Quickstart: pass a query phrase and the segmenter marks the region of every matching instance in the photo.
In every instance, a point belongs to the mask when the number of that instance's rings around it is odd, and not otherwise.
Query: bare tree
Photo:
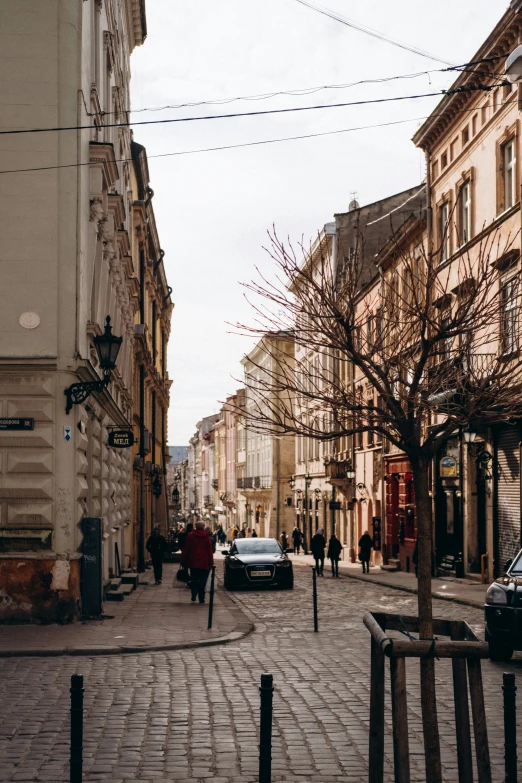
[[[270,433],[289,433],[328,441],[372,431],[407,455],[413,476],[418,532],[418,609],[421,639],[433,638],[431,583],[432,559],[432,520],[428,466],[448,439],[467,427],[509,421],[522,415],[522,362],[518,355],[518,320],[519,286],[510,292],[513,308],[506,310],[501,277],[509,264],[519,260],[514,237],[501,241],[499,233],[488,232],[456,261],[445,261],[442,251],[428,252],[423,218],[412,214],[374,260],[364,259],[363,231],[359,235],[358,246],[345,257],[340,246],[336,255],[345,260],[339,265],[322,237],[309,249],[282,242],[272,231],[268,251],[279,269],[275,282],[264,278],[247,285],[255,300],[256,325],[237,325],[242,333],[261,338],[271,333],[293,333],[296,353],[274,355],[275,370],[258,373],[255,388],[250,389],[251,403],[246,426]],[[440,751],[436,709],[434,660],[425,658],[421,662],[421,690],[426,759],[426,779],[431,783],[441,782]],[[315,351],[320,358],[311,368],[297,348]],[[358,392],[357,377],[375,393],[372,401]]]

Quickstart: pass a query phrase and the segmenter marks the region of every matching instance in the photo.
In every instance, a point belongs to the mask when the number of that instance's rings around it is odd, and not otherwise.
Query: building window
[[[438,175],[438,161],[435,161],[432,166],[432,178],[433,180],[437,179]]]
[[[516,163],[515,140],[512,139],[502,146],[502,162],[504,193],[504,210],[510,209],[516,202]]]
[[[441,156],[441,168],[442,170],[446,168],[448,164],[448,158],[447,151],[445,151]]]
[[[369,399],[368,402],[368,427],[374,427],[373,400]],[[372,429],[369,429],[367,437],[367,443],[368,447],[374,447],[374,433]]]
[[[512,83],[508,82],[503,85],[502,89],[503,95],[503,99],[504,101],[508,100],[512,91],[513,86]]]
[[[440,256],[440,262],[443,263],[448,259],[450,254],[449,239],[449,202],[444,202],[439,209],[439,234]]]
[[[460,246],[465,244],[471,239],[471,185],[470,180],[466,180],[460,188],[459,197],[459,232]]]
[[[501,348],[502,354],[510,354],[518,350],[519,315],[518,312],[519,306],[518,302],[519,292],[519,278],[517,274],[502,282],[500,291],[502,312],[501,331]]]
[[[472,119],[472,137],[476,136],[478,127],[478,114],[475,114]]]
[[[372,316],[369,316],[367,323],[367,335],[366,333],[367,341],[367,347],[368,353],[372,353],[374,345],[374,320]]]
[[[450,161],[453,161],[456,156],[457,152],[457,150],[458,138],[456,138],[451,142],[450,147]]]
[[[488,104],[486,103],[485,105],[481,107],[481,121],[482,125],[485,125],[487,121],[487,116]]]
[[[463,129],[462,134],[462,144],[463,148],[466,144],[468,144],[470,136],[469,135],[469,126],[467,126]]]

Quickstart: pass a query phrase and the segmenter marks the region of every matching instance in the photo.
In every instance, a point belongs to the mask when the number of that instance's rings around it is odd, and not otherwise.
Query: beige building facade
[[[124,548],[123,528],[131,522],[130,451],[110,449],[107,444],[110,427],[128,427],[131,420],[131,404],[135,282],[130,253],[131,213],[130,130],[107,127],[107,118],[125,120],[129,109],[130,53],[146,36],[144,1],[21,0],[17,4],[2,2],[2,82],[0,122],[1,130],[87,126],[83,131],[64,131],[0,137],[0,162],[2,169],[44,169],[3,175],[0,196],[2,215],[0,251],[1,290],[0,327],[4,338],[0,350],[0,414],[7,428],[18,418],[29,422],[23,431],[0,430],[0,619],[69,620],[81,611],[81,571],[82,519],[95,518],[101,523],[103,576],[108,576],[115,540]],[[107,386],[67,412],[65,389],[78,382],[97,382],[102,378],[93,340],[102,333],[109,315],[114,334],[123,338],[116,367]]]

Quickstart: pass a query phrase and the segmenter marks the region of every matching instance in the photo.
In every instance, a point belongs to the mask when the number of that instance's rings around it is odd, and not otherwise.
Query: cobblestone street
[[[369,635],[361,621],[367,609],[415,614],[416,596],[347,578],[319,580],[319,634],[313,634],[310,569],[296,566],[296,586],[293,592],[238,592],[233,599],[256,625],[256,630],[240,642],[205,649],[105,657],[7,658],[0,661],[0,783],[16,781],[67,781],[69,749],[69,683],[71,673],[83,673],[85,680],[85,716],[84,755],[85,781],[112,783],[213,781],[219,783],[256,781],[260,673],[273,673],[275,681],[273,779],[289,781],[364,781],[367,773],[369,695]],[[522,660],[519,654],[510,665],[483,663],[490,743],[495,783],[503,781],[501,682],[503,671],[521,672]],[[437,663],[439,714],[445,780],[454,783],[458,778],[454,730],[452,725],[453,701],[450,664],[441,662]],[[423,781],[423,753],[417,667],[412,661],[408,666],[412,781]],[[465,619],[482,636],[481,610],[435,600],[435,616]],[[387,703],[387,769],[391,769],[391,717]]]

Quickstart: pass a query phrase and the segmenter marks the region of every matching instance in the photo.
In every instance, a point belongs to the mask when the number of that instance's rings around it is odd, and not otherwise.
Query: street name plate
[[[34,430],[34,418],[0,418],[0,431],[11,430]]]

